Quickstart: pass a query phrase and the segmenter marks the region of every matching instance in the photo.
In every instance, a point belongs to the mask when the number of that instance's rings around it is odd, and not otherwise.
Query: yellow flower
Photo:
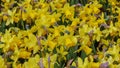
[[[48,42],[48,46],[53,50],[55,47],[57,43],[50,40]]]
[[[99,52],[97,52],[98,56],[98,59],[100,59],[104,58],[104,53],[99,51],[98,49]]]
[[[39,66],[41,65],[42,66],[41,64],[43,64],[44,68],[50,68],[48,67],[53,68],[54,68],[54,64],[56,63],[57,58],[57,54],[51,55],[47,54],[46,56],[40,59]]]
[[[90,38],[88,35],[87,36],[83,36],[83,38],[81,38],[80,43],[81,41],[81,45],[85,46],[83,45],[87,46],[90,46],[91,45]]]
[[[68,48],[76,45],[77,43],[77,38],[74,36],[66,36],[65,40],[65,44]]]
[[[91,68],[99,68],[100,67],[100,63],[98,62],[94,63],[96,62],[92,62],[91,64]]]
[[[24,38],[25,46],[26,48],[27,46],[29,51],[30,51],[34,49],[34,47],[38,46],[37,43],[37,41],[36,36],[31,33],[28,32],[28,38]]]
[[[89,68],[90,67],[89,64],[88,58],[85,58],[84,63],[83,61],[79,56],[78,58],[78,68]]]
[[[56,37],[60,36],[60,31],[57,29],[55,29],[54,32],[54,36]]]
[[[17,68],[22,68],[22,64],[17,64]]]
[[[96,27],[97,25],[97,28],[100,23],[101,25],[104,24],[108,25],[105,23],[104,14],[103,12],[100,17],[95,23],[97,23]],[[104,27],[107,28],[108,28],[108,26]]]
[[[86,4],[84,8],[85,9],[83,10],[88,12],[83,12],[87,14],[93,13],[92,10],[92,8],[88,8],[88,6],[92,6],[90,4]],[[81,10],[81,12],[82,12],[82,11]]]
[[[83,63],[84,63],[82,59],[79,57],[78,58],[78,68],[82,68],[83,67]]]
[[[79,22],[79,20],[80,19],[76,18],[74,19],[73,20],[71,26],[76,27]]]
[[[67,46],[72,45],[72,40],[70,38],[66,38],[66,41],[65,45]]]
[[[54,13],[48,17],[49,21],[50,26],[51,25],[55,25],[53,24],[57,23],[58,20],[59,22],[61,14],[59,13]]]
[[[11,34],[10,31],[11,30],[6,30],[4,35],[2,36],[1,41],[7,44],[2,44],[4,45],[3,50],[4,52],[8,51],[10,47],[10,43],[13,39]]]
[[[98,62],[94,62],[94,60],[93,56],[89,55],[91,56],[88,57],[90,62],[89,61],[90,64],[89,65],[90,67],[88,68],[99,68],[100,67],[100,63]]]
[[[30,57],[31,53],[27,51],[23,50],[22,49],[19,53],[19,57],[25,59]]]
[[[57,54],[53,54],[55,55],[50,56],[50,62],[51,60],[50,67],[50,68],[54,68],[54,64],[56,63],[57,58]]]
[[[62,9],[62,10],[65,15],[65,17],[71,20],[73,19],[74,15],[74,7],[69,5],[69,3],[66,3]]]
[[[72,65],[72,66],[76,66],[76,64],[73,60]],[[78,61],[79,61],[79,60],[78,59]]]
[[[83,49],[87,55],[91,53],[92,51],[92,49],[87,46],[83,46]]]
[[[26,18],[30,18],[34,20],[34,18],[35,18],[37,13],[36,12],[36,11],[32,9],[32,5],[28,5],[26,9],[25,7],[25,13],[26,11],[25,15],[26,13],[28,17]]]
[[[0,68],[7,68],[7,66],[6,66],[3,58],[2,57],[1,55],[0,58],[0,65],[1,63]]]
[[[92,5],[89,6],[93,9],[93,13],[97,14],[101,11],[98,9],[102,7],[102,5],[97,2],[99,1],[94,1]]]
[[[93,31],[94,33],[94,30],[90,27],[88,27],[90,26],[86,24],[84,25],[83,26],[79,28],[79,34],[81,45],[85,46],[84,45],[90,46],[91,44],[90,39],[91,39],[89,35],[89,32]]]
[[[67,9],[65,13],[67,17],[68,16],[71,15],[71,12],[68,10]]]
[[[88,32],[92,30],[91,26],[90,28],[89,25],[85,24],[83,26],[79,28],[79,34],[81,38],[83,37],[84,38]]]
[[[4,15],[3,16],[3,21],[6,21],[8,18],[8,16]]]
[[[108,2],[113,6],[115,6],[117,4],[117,0],[109,0]]]
[[[110,25],[109,30],[108,30],[111,36],[115,35],[118,29],[113,25],[113,21],[110,21]]]
[[[40,59],[39,55],[35,55],[35,57],[33,57],[29,58],[29,60],[23,64],[22,68],[40,68],[38,64]]]
[[[94,33],[95,35],[93,37],[94,40],[100,41],[101,37],[103,36],[101,30],[100,32],[100,28],[96,28],[95,30],[94,28]]]
[[[60,54],[59,62],[62,57],[65,61],[66,59],[65,55],[69,54],[67,53],[69,52],[65,51],[63,46],[61,46],[59,50],[57,47],[57,53]]]
[[[119,45],[113,45],[113,47],[108,49],[108,51],[106,53],[113,55],[113,59],[116,61],[120,60],[120,58],[118,57],[120,57],[119,53],[120,49],[119,51],[120,48]]]
[[[109,45],[109,40],[102,39],[101,42],[107,46]]]
[[[3,20],[6,21],[6,25],[9,25],[11,22],[13,25],[14,20],[14,16],[16,12],[16,8],[12,9],[14,10],[8,10],[7,13],[2,13],[3,15]]]

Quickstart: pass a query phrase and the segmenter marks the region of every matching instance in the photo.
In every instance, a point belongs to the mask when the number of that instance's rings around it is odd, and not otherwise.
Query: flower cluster
[[[119,68],[120,66],[120,19],[119,21],[120,15],[120,1],[118,0],[16,0],[1,0],[0,3],[0,57],[0,68]]]

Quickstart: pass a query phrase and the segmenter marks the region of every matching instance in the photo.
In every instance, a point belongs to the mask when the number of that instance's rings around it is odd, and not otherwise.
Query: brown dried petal
[[[39,64],[40,68],[44,68],[43,61],[41,58]]]
[[[72,59],[68,61],[67,64],[66,68],[69,68],[73,60],[74,59]]]
[[[109,63],[107,62],[103,63],[100,65],[100,68],[108,68],[109,67]]]

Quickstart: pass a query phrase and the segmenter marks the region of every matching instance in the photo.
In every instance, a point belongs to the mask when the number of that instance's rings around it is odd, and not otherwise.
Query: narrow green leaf
[[[5,32],[6,23],[4,22],[3,21],[0,25],[0,32]]]
[[[87,55],[86,54],[82,49],[81,54],[81,58],[84,60]]]
[[[93,51],[94,54],[96,54],[96,48],[95,50],[94,41],[91,47]]]

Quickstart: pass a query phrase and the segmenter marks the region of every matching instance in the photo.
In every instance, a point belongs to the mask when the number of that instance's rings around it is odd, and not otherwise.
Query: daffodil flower
[[[39,59],[40,59],[39,55],[37,55],[34,57],[29,58],[29,60],[23,64],[22,68],[40,68],[38,62],[39,64]]]
[[[12,11],[10,10],[7,11],[7,15],[6,16],[3,12],[3,20],[5,20],[6,22],[7,27],[10,23],[13,24],[14,23],[14,19],[16,11],[16,9],[15,7]],[[7,21],[6,19],[7,17]]]
[[[65,57],[68,53],[69,52],[65,51],[63,46],[61,46],[59,50],[57,47],[57,53],[60,54],[61,58],[64,58],[62,59],[66,60],[66,57]]]
[[[1,63],[0,68],[7,68],[7,64],[6,66],[4,60],[1,55],[0,58],[0,65]]]

